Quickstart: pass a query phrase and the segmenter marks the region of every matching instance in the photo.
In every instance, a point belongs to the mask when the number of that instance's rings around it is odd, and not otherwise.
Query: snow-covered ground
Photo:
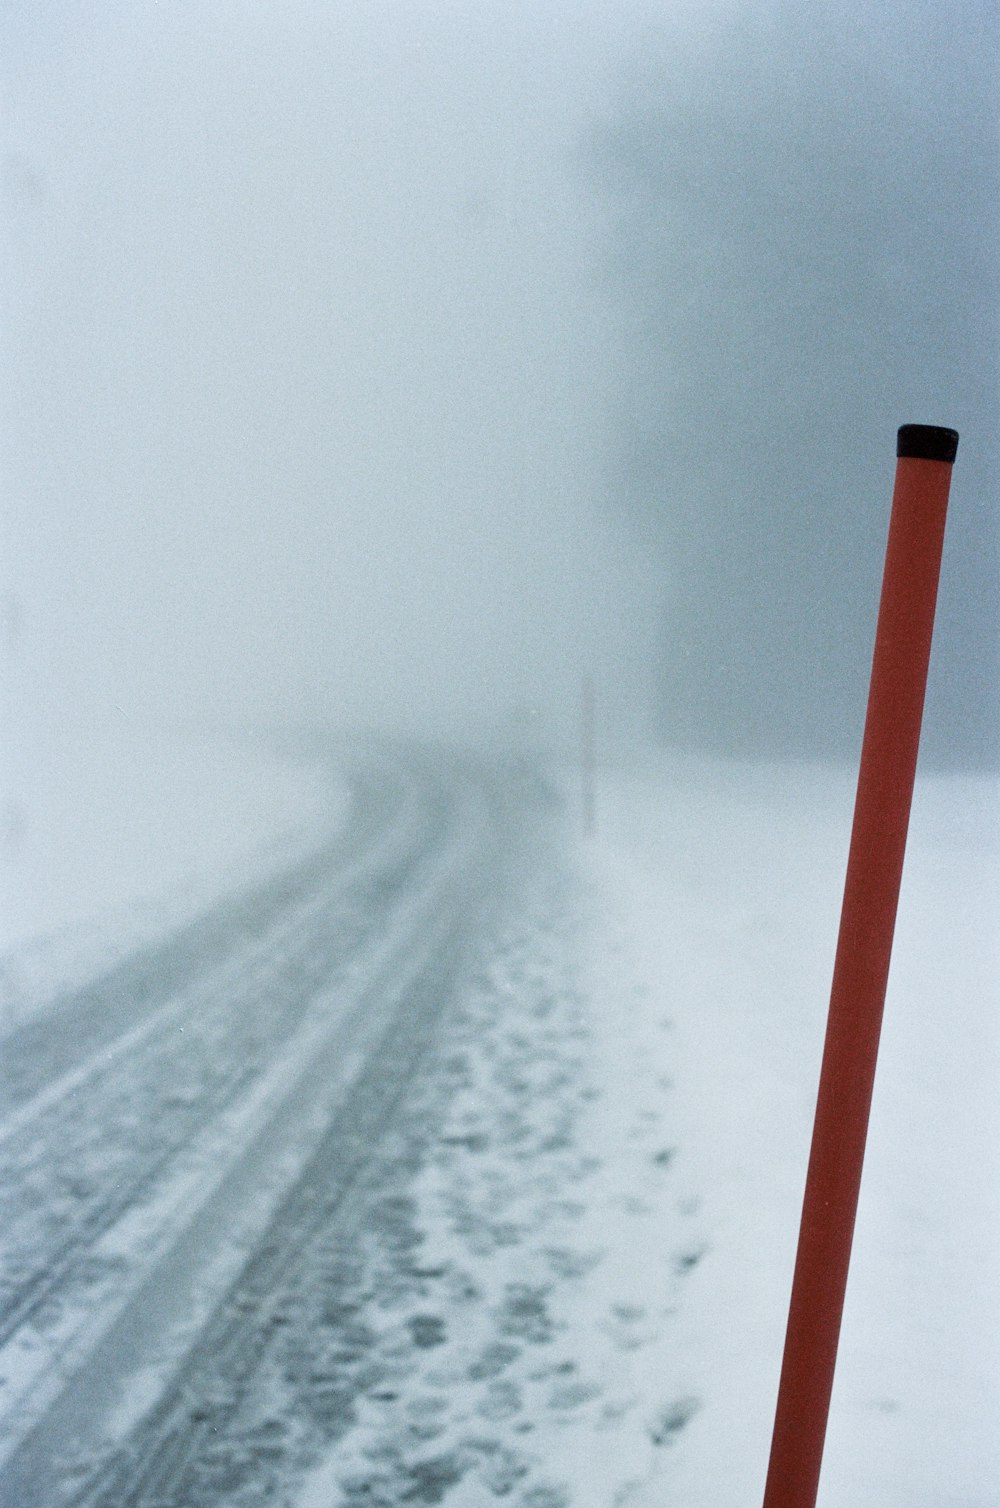
[[[578,845],[576,877],[540,885],[468,997],[436,1071],[452,1081],[446,1123],[416,1178],[385,1175],[382,1196],[400,1209],[420,1266],[393,1264],[377,1205],[361,1242],[354,1288],[383,1387],[369,1391],[355,1423],[308,1475],[296,1508],[356,1508],[415,1500],[481,1508],[501,1498],[528,1508],[741,1508],[762,1496],[853,800],[853,773],[819,768],[753,768],[658,758],[632,773],[603,774],[598,838]],[[820,1500],[824,1508],[960,1508],[997,1504],[1000,1347],[992,1295],[998,1259],[998,979],[994,892],[1000,854],[996,780],[923,779],[918,790],[847,1315]]]
[[[630,1384],[643,1401],[690,1399],[691,1419],[651,1466],[651,1487],[636,1504],[731,1508],[759,1501],[766,1463],[853,803],[853,772],[791,767],[751,769],[661,761],[605,785],[599,838],[584,858],[594,905],[588,995],[605,1093],[592,1112],[587,1144],[605,1158],[606,1187],[587,1215],[610,1254],[593,1279],[648,1311],[646,1342],[631,1353]],[[1000,859],[1000,786],[995,778],[928,777],[918,780],[820,1501],[823,1507],[986,1508],[1000,1500],[1000,1321],[992,1296],[1000,1270],[1000,937],[995,911]],[[676,1252],[700,1254],[675,1298]],[[661,1144],[677,1148],[667,1171],[656,1164]]]
[[[546,850],[485,950],[329,1248],[318,1247],[315,1298],[323,1320],[292,1337],[318,1349],[294,1389],[277,1350],[242,1404],[241,1427],[285,1485],[276,1499],[259,1471],[226,1505],[279,1501],[291,1508],[391,1508],[403,1502],[536,1508],[746,1508],[762,1494],[853,801],[853,771],[801,766],[754,767],[660,756],[600,776],[596,837],[574,837],[571,779],[561,843]],[[820,1501],[822,1508],[996,1508],[999,1476],[1000,1330],[997,1325],[1000,976],[994,894],[1000,866],[1000,786],[995,778],[926,777],[918,782],[848,1303]],[[326,765],[216,744],[132,738],[78,747],[18,773],[23,823],[6,841],[8,1011],[23,1015],[55,988],[204,907],[245,877],[302,853],[343,814],[345,795]]]
[[[120,955],[204,910],[247,875],[288,863],[341,820],[348,796],[328,761],[316,757],[276,758],[273,749],[236,738],[136,728],[123,716],[116,727],[78,720],[68,729],[18,727],[10,718],[0,772],[0,1032],[9,1028],[60,990],[99,971]]]

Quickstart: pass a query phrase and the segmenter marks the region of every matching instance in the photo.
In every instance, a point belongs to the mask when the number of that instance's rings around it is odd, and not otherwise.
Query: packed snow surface
[[[659,759],[629,773],[603,773],[597,839],[577,843],[573,875],[539,887],[466,1000],[443,1067],[453,1077],[448,1116],[418,1178],[396,1188],[426,1277],[421,1288],[392,1270],[375,1207],[356,1290],[382,1296],[367,1309],[371,1344],[393,1383],[365,1400],[359,1420],[307,1477],[296,1508],[423,1500],[474,1508],[505,1498],[527,1508],[744,1508],[762,1497],[853,803],[853,774],[824,768],[745,766]],[[993,896],[1000,853],[996,781],[930,777],[919,784],[821,1496],[822,1508],[995,1505],[1000,1462],[995,1426],[1000,1356],[992,1292],[998,1265],[998,958]]]
[[[27,724],[0,752],[0,1032],[58,991],[97,972],[123,953],[208,908],[249,873],[275,869],[309,848],[342,819],[348,795],[327,761],[316,757],[278,758],[268,745],[241,739],[134,727],[123,715],[117,727],[79,721],[63,730]]]
[[[816,766],[756,766],[652,755],[645,763],[600,773],[595,836],[577,835],[574,780],[564,780],[565,814],[495,921],[338,1229],[313,1257],[319,1321],[289,1336],[302,1353],[294,1387],[280,1350],[258,1372],[240,1410],[244,1433],[293,1508],[351,1508],[416,1501],[479,1508],[501,1501],[523,1508],[741,1508],[762,1496],[851,819],[853,772]],[[1000,1469],[997,1317],[1000,963],[994,901],[1000,854],[1000,788],[995,778],[933,777],[918,781],[820,1503],[822,1508],[995,1508]],[[63,929],[112,953],[180,907],[206,906],[250,868],[302,849],[337,820],[344,793],[325,769],[201,746],[194,756],[149,748],[143,770],[97,761],[95,808],[74,844],[49,847],[49,894],[67,897]],[[81,872],[102,874],[100,911],[75,906]],[[226,1503],[255,1504],[268,1489],[260,1467]],[[28,920],[15,924],[14,964],[31,957]],[[42,976],[23,974],[21,1010]],[[162,897],[146,914],[138,895]]]

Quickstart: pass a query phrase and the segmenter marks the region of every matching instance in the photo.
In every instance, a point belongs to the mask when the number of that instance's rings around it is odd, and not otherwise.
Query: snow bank
[[[331,830],[346,810],[347,793],[327,760],[279,757],[272,749],[218,736],[167,734],[135,729],[125,719],[117,729],[75,726],[72,736],[48,733],[4,748],[0,857],[0,1030],[54,987],[92,972],[121,952],[199,912],[251,874],[287,862]]]
[[[588,1148],[619,1169],[619,1204],[603,1212],[609,1271],[648,1309],[675,1290],[680,1228],[691,1229],[683,1298],[630,1356],[631,1384],[638,1396],[677,1400],[675,1425],[663,1431],[646,1482],[620,1499],[638,1508],[747,1508],[763,1490],[853,803],[853,774],[821,769],[656,763],[627,775],[605,776],[597,839],[582,853],[596,908],[589,951],[596,1055],[605,1065],[606,1093],[588,1131]],[[918,781],[820,1502],[824,1508],[988,1508],[1000,1480],[1000,1330],[992,1300],[1000,1254],[1000,950],[994,904],[1000,868],[1000,789],[994,779],[926,778]],[[671,1177],[656,1184],[653,1144],[670,1141]],[[632,1218],[622,1211],[621,1189],[642,1197]]]

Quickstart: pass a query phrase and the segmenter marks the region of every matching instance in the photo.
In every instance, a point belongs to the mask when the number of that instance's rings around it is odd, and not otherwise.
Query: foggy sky
[[[988,219],[995,210],[992,34],[985,5],[850,6],[609,4],[291,0],[282,4],[36,0],[4,9],[4,268],[5,595],[21,625],[4,667],[20,698],[97,717],[317,718],[454,731],[530,705],[557,739],[566,738],[582,674],[595,678],[604,706],[683,742],[743,751],[840,752],[857,744],[897,424],[916,419],[962,430],[931,692],[930,747],[977,756],[996,745],[996,376]]]
[[[592,189],[573,163],[605,52],[583,56],[560,5],[363,3],[64,5],[46,1],[9,20],[5,190],[13,215],[7,269],[14,293],[5,378],[11,583],[25,603],[22,657],[46,695],[83,702],[96,715],[200,714],[450,729],[486,724],[524,703],[561,737],[584,671],[645,706],[656,623],[653,583],[627,522],[606,505],[605,301]]]

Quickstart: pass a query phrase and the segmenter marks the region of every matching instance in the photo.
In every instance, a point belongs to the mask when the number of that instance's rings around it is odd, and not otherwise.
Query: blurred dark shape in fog
[[[622,76],[618,107],[593,135],[591,163],[613,209],[608,285],[620,304],[624,340],[620,493],[661,551],[668,584],[664,595],[659,723],[670,742],[752,752],[836,755],[859,747],[895,458],[895,428],[906,421],[945,424],[961,430],[922,752],[930,763],[963,766],[1000,762],[1000,569],[997,321],[998,17],[994,6],[971,0],[948,6],[909,0],[873,7],[827,0],[807,7],[781,0],[777,4],[703,7],[700,20],[663,13]]]

